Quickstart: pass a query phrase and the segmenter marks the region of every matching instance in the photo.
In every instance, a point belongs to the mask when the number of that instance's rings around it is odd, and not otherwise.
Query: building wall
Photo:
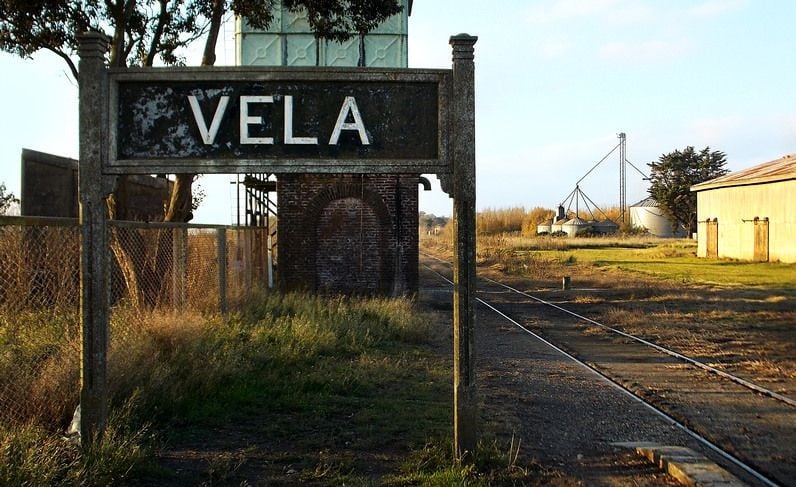
[[[297,175],[281,174],[278,180],[279,216],[278,253],[278,273],[280,288],[287,291],[294,290],[349,294],[405,295],[416,292],[418,283],[418,177],[410,175]]]
[[[72,159],[23,148],[21,159],[22,175],[21,202],[21,214],[27,216],[67,217],[77,218],[79,213],[78,196],[78,160]],[[163,219],[164,209],[169,200],[172,183],[162,178],[138,175],[130,175],[127,196],[131,218],[140,221],[159,221]]]
[[[769,261],[796,262],[796,201],[793,196],[796,192],[796,179],[762,184],[727,187],[704,190],[697,193],[698,203],[698,256],[705,257],[707,253],[706,227],[705,220],[715,218],[718,222],[718,256],[724,258],[733,258],[752,261],[754,253],[754,218],[769,218]]]

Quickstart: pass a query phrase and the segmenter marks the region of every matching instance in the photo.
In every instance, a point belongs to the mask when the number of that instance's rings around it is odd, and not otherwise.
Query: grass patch
[[[766,263],[696,258],[696,241],[683,239],[665,239],[647,236],[610,236],[583,238],[529,237],[504,234],[479,237],[477,244],[477,256],[480,264],[494,267],[513,274],[544,278],[564,273],[566,267],[583,264],[611,270],[637,273],[679,284],[703,284],[727,286],[745,286],[769,289],[796,290],[796,264]],[[438,238],[427,237],[420,240],[422,247],[443,255],[451,252],[450,244]]]
[[[580,262],[649,275],[675,282],[707,284],[729,286],[749,286],[792,289],[796,289],[796,264],[763,263],[697,258],[695,245],[681,245],[663,244],[652,247],[639,249],[629,248],[607,248],[591,249],[587,248],[568,251]],[[540,255],[554,257],[553,252],[544,252]]]
[[[132,401],[110,417],[104,435],[87,448],[80,447],[76,441],[37,425],[29,424],[13,424],[0,430],[0,485],[9,486],[70,485],[112,486],[120,484],[130,479],[136,469],[146,464],[150,454],[148,432],[145,426],[131,426]]]
[[[227,319],[190,313],[142,313],[120,308],[113,310],[109,360],[110,406],[115,413],[104,438],[85,451],[62,436],[77,401],[78,350],[73,316],[59,318],[48,311],[21,317],[0,315],[1,372],[4,389],[18,395],[3,395],[3,400],[16,405],[14,418],[0,434],[0,485],[110,485],[141,481],[160,485],[209,484],[238,484],[252,477],[281,486],[308,482],[314,485],[451,485],[489,485],[490,479],[517,478],[530,472],[483,460],[470,467],[453,467],[449,437],[452,421],[451,359],[435,354],[428,342],[432,330],[429,317],[419,315],[411,301],[390,299],[326,298],[300,294],[264,294]],[[438,461],[419,470],[402,460],[429,453],[429,438],[444,438],[435,444]],[[185,458],[167,451],[193,451]],[[14,366],[25,372],[10,374]],[[231,450],[230,444],[249,446]]]

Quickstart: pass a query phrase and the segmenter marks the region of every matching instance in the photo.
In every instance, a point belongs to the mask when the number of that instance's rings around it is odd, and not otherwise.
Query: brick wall
[[[278,178],[278,212],[279,216],[278,253],[278,276],[280,288],[284,290],[306,290],[333,293],[358,294],[373,294],[394,296],[417,292],[418,275],[418,175],[351,175],[339,176],[282,174]]]

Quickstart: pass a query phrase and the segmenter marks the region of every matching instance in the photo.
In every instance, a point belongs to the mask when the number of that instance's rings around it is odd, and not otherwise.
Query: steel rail
[[[552,307],[584,321],[645,345],[658,351],[676,358],[702,369],[720,376],[747,388],[764,395],[785,403],[796,408],[796,401],[788,397],[765,388],[739,377],[667,348],[663,347],[652,342],[601,323],[529,294],[502,283],[486,277],[480,277],[484,280],[503,287],[516,293],[534,300],[542,304]]]
[[[781,486],[738,458],[731,454],[657,407],[638,396],[600,371],[567,352],[546,339],[530,330],[495,307],[480,298],[476,298],[476,301],[493,311],[520,329],[592,373],[626,396],[637,402],[668,423],[682,431],[692,438],[768,487],[779,487]],[[450,284],[454,284],[451,280],[429,266],[423,266]],[[498,283],[487,278],[490,281]]]
[[[675,351],[664,347],[642,338],[622,331],[613,327],[606,325],[557,305],[487,277],[481,276],[480,278],[548,306],[552,307],[579,319],[637,342],[643,344],[660,352],[676,358],[697,367],[720,376],[756,392],[796,408],[796,401],[782,394],[772,391],[742,378],[716,368]],[[446,261],[437,258],[428,254],[424,254],[447,265]]]

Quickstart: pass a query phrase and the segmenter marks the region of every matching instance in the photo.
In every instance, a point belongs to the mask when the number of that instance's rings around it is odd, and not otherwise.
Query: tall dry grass
[[[115,308],[111,321],[108,378],[110,408],[116,412],[103,439],[86,451],[63,439],[64,431],[79,400],[79,346],[75,313],[60,315],[47,310],[12,316],[0,314],[0,387],[4,400],[16,398],[17,410],[0,425],[0,485],[112,485],[121,481],[146,457],[147,423],[162,424],[175,417],[229,413],[229,399],[244,401],[250,396],[262,394],[262,381],[250,379],[263,369],[277,377],[291,377],[304,365],[329,357],[341,357],[348,363],[369,362],[360,358],[374,349],[386,350],[398,343],[416,343],[425,339],[428,325],[416,316],[412,304],[406,300],[323,298],[307,295],[258,294],[239,314],[226,318],[195,313],[145,312],[131,308]],[[322,379],[311,374],[299,375],[305,379],[276,385],[283,397],[301,397]],[[364,382],[362,374],[352,369],[334,380],[342,384]]]
[[[523,207],[512,207],[499,209],[487,208],[477,213],[476,220],[477,233],[480,235],[494,235],[504,233],[516,233],[524,235],[536,235],[536,228],[538,224],[548,219],[554,214],[554,210],[538,207],[527,210]]]

